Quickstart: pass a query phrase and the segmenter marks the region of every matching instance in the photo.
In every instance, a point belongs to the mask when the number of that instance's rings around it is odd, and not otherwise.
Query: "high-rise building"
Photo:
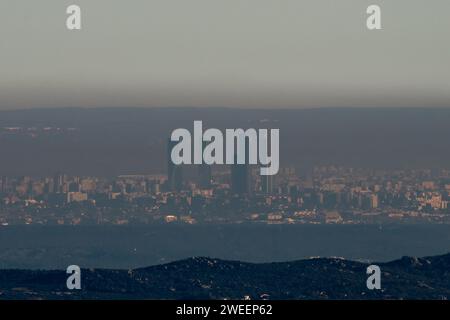
[[[202,189],[207,189],[211,188],[211,181],[212,177],[211,170],[211,166],[206,164],[201,164],[203,165],[199,165],[198,170],[199,183],[199,187]]]
[[[59,173],[55,175],[54,180],[53,186],[54,188],[54,193],[64,193],[65,191],[64,189],[67,178],[65,174],[64,174]]]
[[[261,180],[262,192],[267,195],[269,195],[273,193],[274,187],[274,177],[271,175],[264,175],[266,176],[261,176]]]
[[[5,193],[8,191],[8,177],[6,176],[2,176],[1,180],[0,191],[0,192]]]
[[[250,174],[248,164],[238,164],[234,163],[231,168],[231,189],[233,194],[239,195],[248,194],[250,190]]]
[[[180,165],[175,165],[172,161],[171,157],[171,153],[172,149],[177,143],[170,140],[170,138],[168,139],[167,150],[167,161],[168,179],[167,181],[169,190],[172,191],[179,191],[182,189],[183,185],[183,177],[182,166]]]
[[[211,166],[207,164],[200,164],[202,165],[198,165],[198,177],[199,187],[202,189],[209,189],[211,186],[212,173]],[[203,146],[202,153],[204,149],[208,144],[208,142],[204,141]]]
[[[374,209],[378,208],[379,204],[379,202],[378,195],[376,194],[372,194],[370,200],[371,204],[371,208]]]
[[[251,194],[251,172],[250,167],[248,163],[249,159],[249,152],[248,143],[246,142],[244,150],[245,154],[245,159],[244,164],[238,164],[237,154],[235,154],[234,159],[234,163],[231,167],[231,185],[232,193],[238,195]]]

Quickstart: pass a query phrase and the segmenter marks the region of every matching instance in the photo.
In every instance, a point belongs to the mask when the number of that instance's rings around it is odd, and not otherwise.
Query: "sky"
[[[178,106],[262,108],[358,107],[450,107],[450,1],[446,0],[222,0],[64,0],[0,0],[0,110],[45,107],[159,107]],[[73,3],[82,8],[82,31],[66,30],[66,7]],[[382,30],[370,31],[366,28],[366,8],[372,4],[379,4],[382,10]]]

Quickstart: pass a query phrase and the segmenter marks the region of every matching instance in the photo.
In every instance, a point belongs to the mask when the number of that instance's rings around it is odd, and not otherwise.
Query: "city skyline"
[[[280,174],[273,176],[258,176],[255,168],[245,165],[231,165],[229,171],[214,171],[208,185],[203,185],[205,179],[203,170],[198,170],[198,175],[190,178],[179,176],[175,186],[172,176],[174,170],[169,167],[165,174],[142,175],[131,175],[107,178],[91,176],[80,177],[57,173],[52,177],[0,177],[0,225],[31,224],[58,225],[111,224],[115,225],[175,223],[190,224],[237,224],[241,223],[286,224],[336,224],[425,223],[450,224],[450,169],[432,170],[372,170],[334,166],[316,167],[307,175],[300,175],[292,168],[282,168]],[[197,169],[203,169],[203,165],[197,165]],[[270,177],[270,191],[268,185]]]

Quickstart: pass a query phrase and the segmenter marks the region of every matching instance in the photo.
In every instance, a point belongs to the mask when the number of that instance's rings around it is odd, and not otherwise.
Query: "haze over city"
[[[311,0],[303,1],[241,0],[219,1],[195,0],[187,1],[135,0],[131,3],[119,0],[76,1],[82,11],[82,31],[68,31],[65,27],[66,9],[73,1],[49,0],[41,1],[13,0],[0,2],[0,53],[0,109],[47,107],[109,107],[118,106],[161,107],[168,106],[280,108],[337,107],[428,107],[433,106],[448,107],[450,100],[450,73],[447,66],[450,49],[448,40],[450,2],[443,0],[435,0],[431,3],[418,0],[396,1],[376,0],[382,11],[382,30],[368,31],[365,25],[367,6],[375,2],[367,0]]]

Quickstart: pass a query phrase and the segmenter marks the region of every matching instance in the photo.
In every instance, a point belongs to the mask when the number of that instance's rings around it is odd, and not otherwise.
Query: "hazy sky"
[[[450,0],[212,0],[0,0],[0,109],[17,108],[72,106],[203,106],[266,107],[366,106],[450,106]],[[65,28],[66,6],[77,3],[82,9],[82,31],[70,31]],[[382,8],[382,31],[366,30],[366,9],[369,4],[379,4]]]

